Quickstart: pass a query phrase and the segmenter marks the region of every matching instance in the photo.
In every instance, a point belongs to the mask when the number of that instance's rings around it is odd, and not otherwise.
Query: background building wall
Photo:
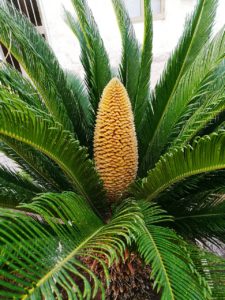
[[[49,42],[57,56],[62,66],[67,69],[75,72],[79,72],[82,77],[82,67],[79,60],[79,54],[80,52],[78,42],[70,30],[65,23],[63,17],[63,6],[72,12],[73,10],[70,0],[40,0],[44,19],[47,28],[48,38]],[[198,0],[165,0],[165,20],[160,20],[154,21],[154,32],[153,51],[154,57],[152,69],[152,85],[154,85],[160,75],[166,61],[170,53],[175,46],[182,32],[186,15],[191,12]],[[117,67],[120,59],[120,47],[121,43],[116,21],[111,2],[111,0],[87,0],[90,6],[96,19],[113,67]],[[217,31],[225,22],[225,0],[220,0],[215,27]],[[143,23],[136,23],[134,26],[138,38],[141,44],[143,36]]]

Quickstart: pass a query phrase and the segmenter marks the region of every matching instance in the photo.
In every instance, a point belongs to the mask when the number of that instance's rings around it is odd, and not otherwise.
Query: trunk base
[[[126,299],[133,300],[160,300],[160,296],[153,291],[152,284],[150,280],[150,276],[151,270],[149,266],[144,266],[139,258],[135,255],[131,254],[125,263],[121,263],[117,265],[112,266],[110,270],[111,283],[107,291],[107,295],[106,300],[128,300]]]

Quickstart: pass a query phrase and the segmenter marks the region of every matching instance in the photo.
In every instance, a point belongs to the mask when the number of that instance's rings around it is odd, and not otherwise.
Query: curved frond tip
[[[0,225],[1,257],[1,266],[0,275],[4,275],[0,282],[0,297],[26,299],[43,299],[47,300],[60,299],[77,299],[81,300],[95,299],[98,292],[105,299],[105,293],[103,285],[97,274],[92,270],[91,266],[85,263],[86,258],[99,263],[106,277],[106,287],[109,282],[108,269],[114,261],[121,259],[127,244],[131,244],[131,238],[138,229],[142,221],[140,210],[132,200],[128,200],[118,207],[109,223],[105,225],[93,211],[84,199],[73,193],[53,194],[49,193],[35,199],[33,203],[21,207],[42,216],[41,223],[29,216],[11,211],[0,209],[1,219]]]
[[[207,172],[223,169],[225,168],[225,132],[220,132],[219,134],[215,133],[211,135],[196,139],[192,145],[188,145],[183,148],[174,149],[172,152],[167,153],[163,156],[161,158],[154,169],[150,170],[147,177],[133,185],[132,190],[136,197],[143,199],[151,200],[157,197],[160,193],[164,191],[172,185],[188,177]]]

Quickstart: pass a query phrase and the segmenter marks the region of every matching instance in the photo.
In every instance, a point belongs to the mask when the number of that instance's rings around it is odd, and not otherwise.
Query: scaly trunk
[[[144,266],[141,260],[137,256],[136,254],[129,254],[127,251],[124,256],[124,260],[119,263],[112,266],[109,271],[110,280],[110,285],[106,292],[106,300],[160,300],[160,296],[153,290],[152,283],[150,279],[151,270],[149,266]],[[104,272],[99,264],[95,261],[91,260],[87,258],[85,262],[96,274],[104,283],[105,281]],[[95,300],[102,300],[100,292],[99,293]]]

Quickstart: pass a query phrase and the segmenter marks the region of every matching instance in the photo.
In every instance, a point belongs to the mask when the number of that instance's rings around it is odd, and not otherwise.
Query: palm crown
[[[144,40],[141,48],[137,42],[131,21],[121,0],[112,0],[122,39],[122,57],[118,72],[114,74],[110,66],[109,59],[92,14],[85,0],[71,0],[78,16],[76,20],[69,12],[65,12],[66,20],[80,43],[81,59],[85,73],[84,83],[75,75],[62,70],[53,52],[29,22],[12,7],[3,3],[0,4],[0,40],[16,58],[29,76],[29,80],[5,63],[0,66],[0,150],[20,167],[16,172],[5,165],[0,166],[0,219],[1,262],[0,277],[0,296],[4,299],[87,299],[115,299],[119,295],[110,291],[111,267],[127,263],[132,269],[131,253],[141,258],[144,264],[149,266],[149,283],[164,300],[221,299],[225,296],[224,261],[206,248],[213,244],[218,245],[224,242],[225,214],[224,190],[225,146],[224,119],[225,97],[224,89],[225,79],[224,73],[225,37],[224,28],[213,37],[211,33],[217,5],[217,0],[199,0],[193,14],[187,19],[184,32],[176,48],[169,59],[162,75],[154,90],[150,90],[150,71],[152,59],[152,20],[150,0],[144,0]],[[114,138],[118,138],[118,125],[121,129],[119,146],[122,152],[117,152],[107,127],[114,132]],[[106,106],[99,104],[103,92],[102,102],[107,97]],[[96,264],[101,271],[96,272]]]

